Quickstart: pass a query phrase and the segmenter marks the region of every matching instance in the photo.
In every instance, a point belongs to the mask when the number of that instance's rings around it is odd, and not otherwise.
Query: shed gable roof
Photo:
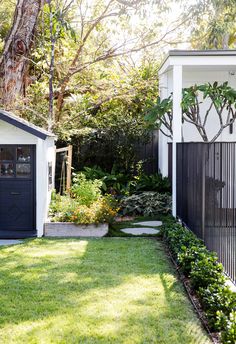
[[[0,110],[0,120],[4,121],[12,125],[29,133],[44,140],[48,137],[55,137],[55,135],[54,134],[39,127],[15,115],[9,112],[2,110]]]

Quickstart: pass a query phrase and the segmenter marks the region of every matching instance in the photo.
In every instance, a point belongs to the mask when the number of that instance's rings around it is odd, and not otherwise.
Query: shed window
[[[19,146],[13,145],[12,146],[8,145],[0,146],[0,178],[26,178],[31,179],[32,175],[32,167],[31,169],[32,161],[32,146],[26,145]]]
[[[4,147],[0,148],[0,160],[3,161],[10,161],[14,160],[14,148],[12,147]]]
[[[20,163],[19,165],[17,162],[16,167],[16,176],[19,177],[29,177],[31,173],[31,165],[29,164]]]
[[[0,165],[0,176],[3,177],[14,177],[14,167],[13,163],[5,163],[1,162]]]
[[[17,147],[17,161],[22,162],[30,162],[31,158],[31,149],[28,147]]]

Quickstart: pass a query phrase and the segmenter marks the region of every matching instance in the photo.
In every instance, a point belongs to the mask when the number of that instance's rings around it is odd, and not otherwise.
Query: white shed
[[[159,70],[159,79],[160,95],[161,99],[167,98],[173,92],[173,121],[172,126],[173,132],[172,151],[172,173],[173,215],[176,216],[176,143],[181,142],[202,142],[201,138],[194,126],[186,122],[182,123],[182,111],[181,107],[182,93],[182,88],[203,84],[208,82],[212,83],[216,81],[220,83],[227,81],[230,86],[236,89],[236,50],[210,50],[200,51],[194,50],[190,51],[186,50],[171,50]],[[168,145],[169,139],[160,132],[159,139],[159,169],[164,176],[168,176]],[[234,128],[230,132],[227,127],[218,138],[217,141],[225,142],[236,141],[235,123]],[[216,119],[216,114],[213,110],[209,116],[207,129],[209,136],[216,131],[216,128],[219,124]]]
[[[0,238],[23,238],[36,236],[41,237],[44,231],[44,224],[47,219],[51,193],[54,186],[55,148],[54,144],[55,140],[55,136],[51,133],[28,122],[6,111],[0,110]]]

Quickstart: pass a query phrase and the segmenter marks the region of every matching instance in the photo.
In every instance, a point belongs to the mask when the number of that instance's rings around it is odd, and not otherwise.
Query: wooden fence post
[[[72,166],[72,145],[69,145],[68,148],[67,165],[67,175],[66,186],[66,190],[69,191],[71,187],[71,182]]]

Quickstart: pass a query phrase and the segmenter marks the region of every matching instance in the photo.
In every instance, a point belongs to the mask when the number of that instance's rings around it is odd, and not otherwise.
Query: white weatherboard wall
[[[48,209],[51,197],[51,190],[49,190],[48,181],[48,163],[51,161],[53,172],[55,168],[55,154],[54,137],[48,137],[44,140],[37,137],[4,121],[0,120],[0,145],[8,144],[19,145],[36,145],[36,224],[37,236],[40,237],[44,234],[44,223],[46,222],[48,214]],[[54,180],[53,183],[54,186]]]
[[[183,88],[195,85],[200,85],[208,82],[212,83],[216,81],[220,84],[227,81],[230,86],[236,89],[236,50],[234,51],[170,51],[169,55],[159,70],[159,88],[161,100],[173,94],[173,121],[172,125],[173,133],[173,141],[160,132],[159,135],[159,170],[164,176],[168,176],[168,142],[173,142],[172,167],[172,182],[173,204],[172,212],[175,217],[176,213],[176,142],[203,142],[203,141],[195,126],[187,122],[181,123],[180,119],[181,99],[180,94]],[[213,108],[207,120],[206,131],[210,142],[219,129],[220,125],[218,116]],[[221,142],[236,142],[236,126],[234,122],[233,129],[233,134],[230,134],[229,127],[225,128],[216,141]],[[200,112],[203,117],[208,107],[209,103],[205,102],[200,105]],[[163,125],[160,129],[169,134]],[[227,116],[225,111],[224,116]]]

